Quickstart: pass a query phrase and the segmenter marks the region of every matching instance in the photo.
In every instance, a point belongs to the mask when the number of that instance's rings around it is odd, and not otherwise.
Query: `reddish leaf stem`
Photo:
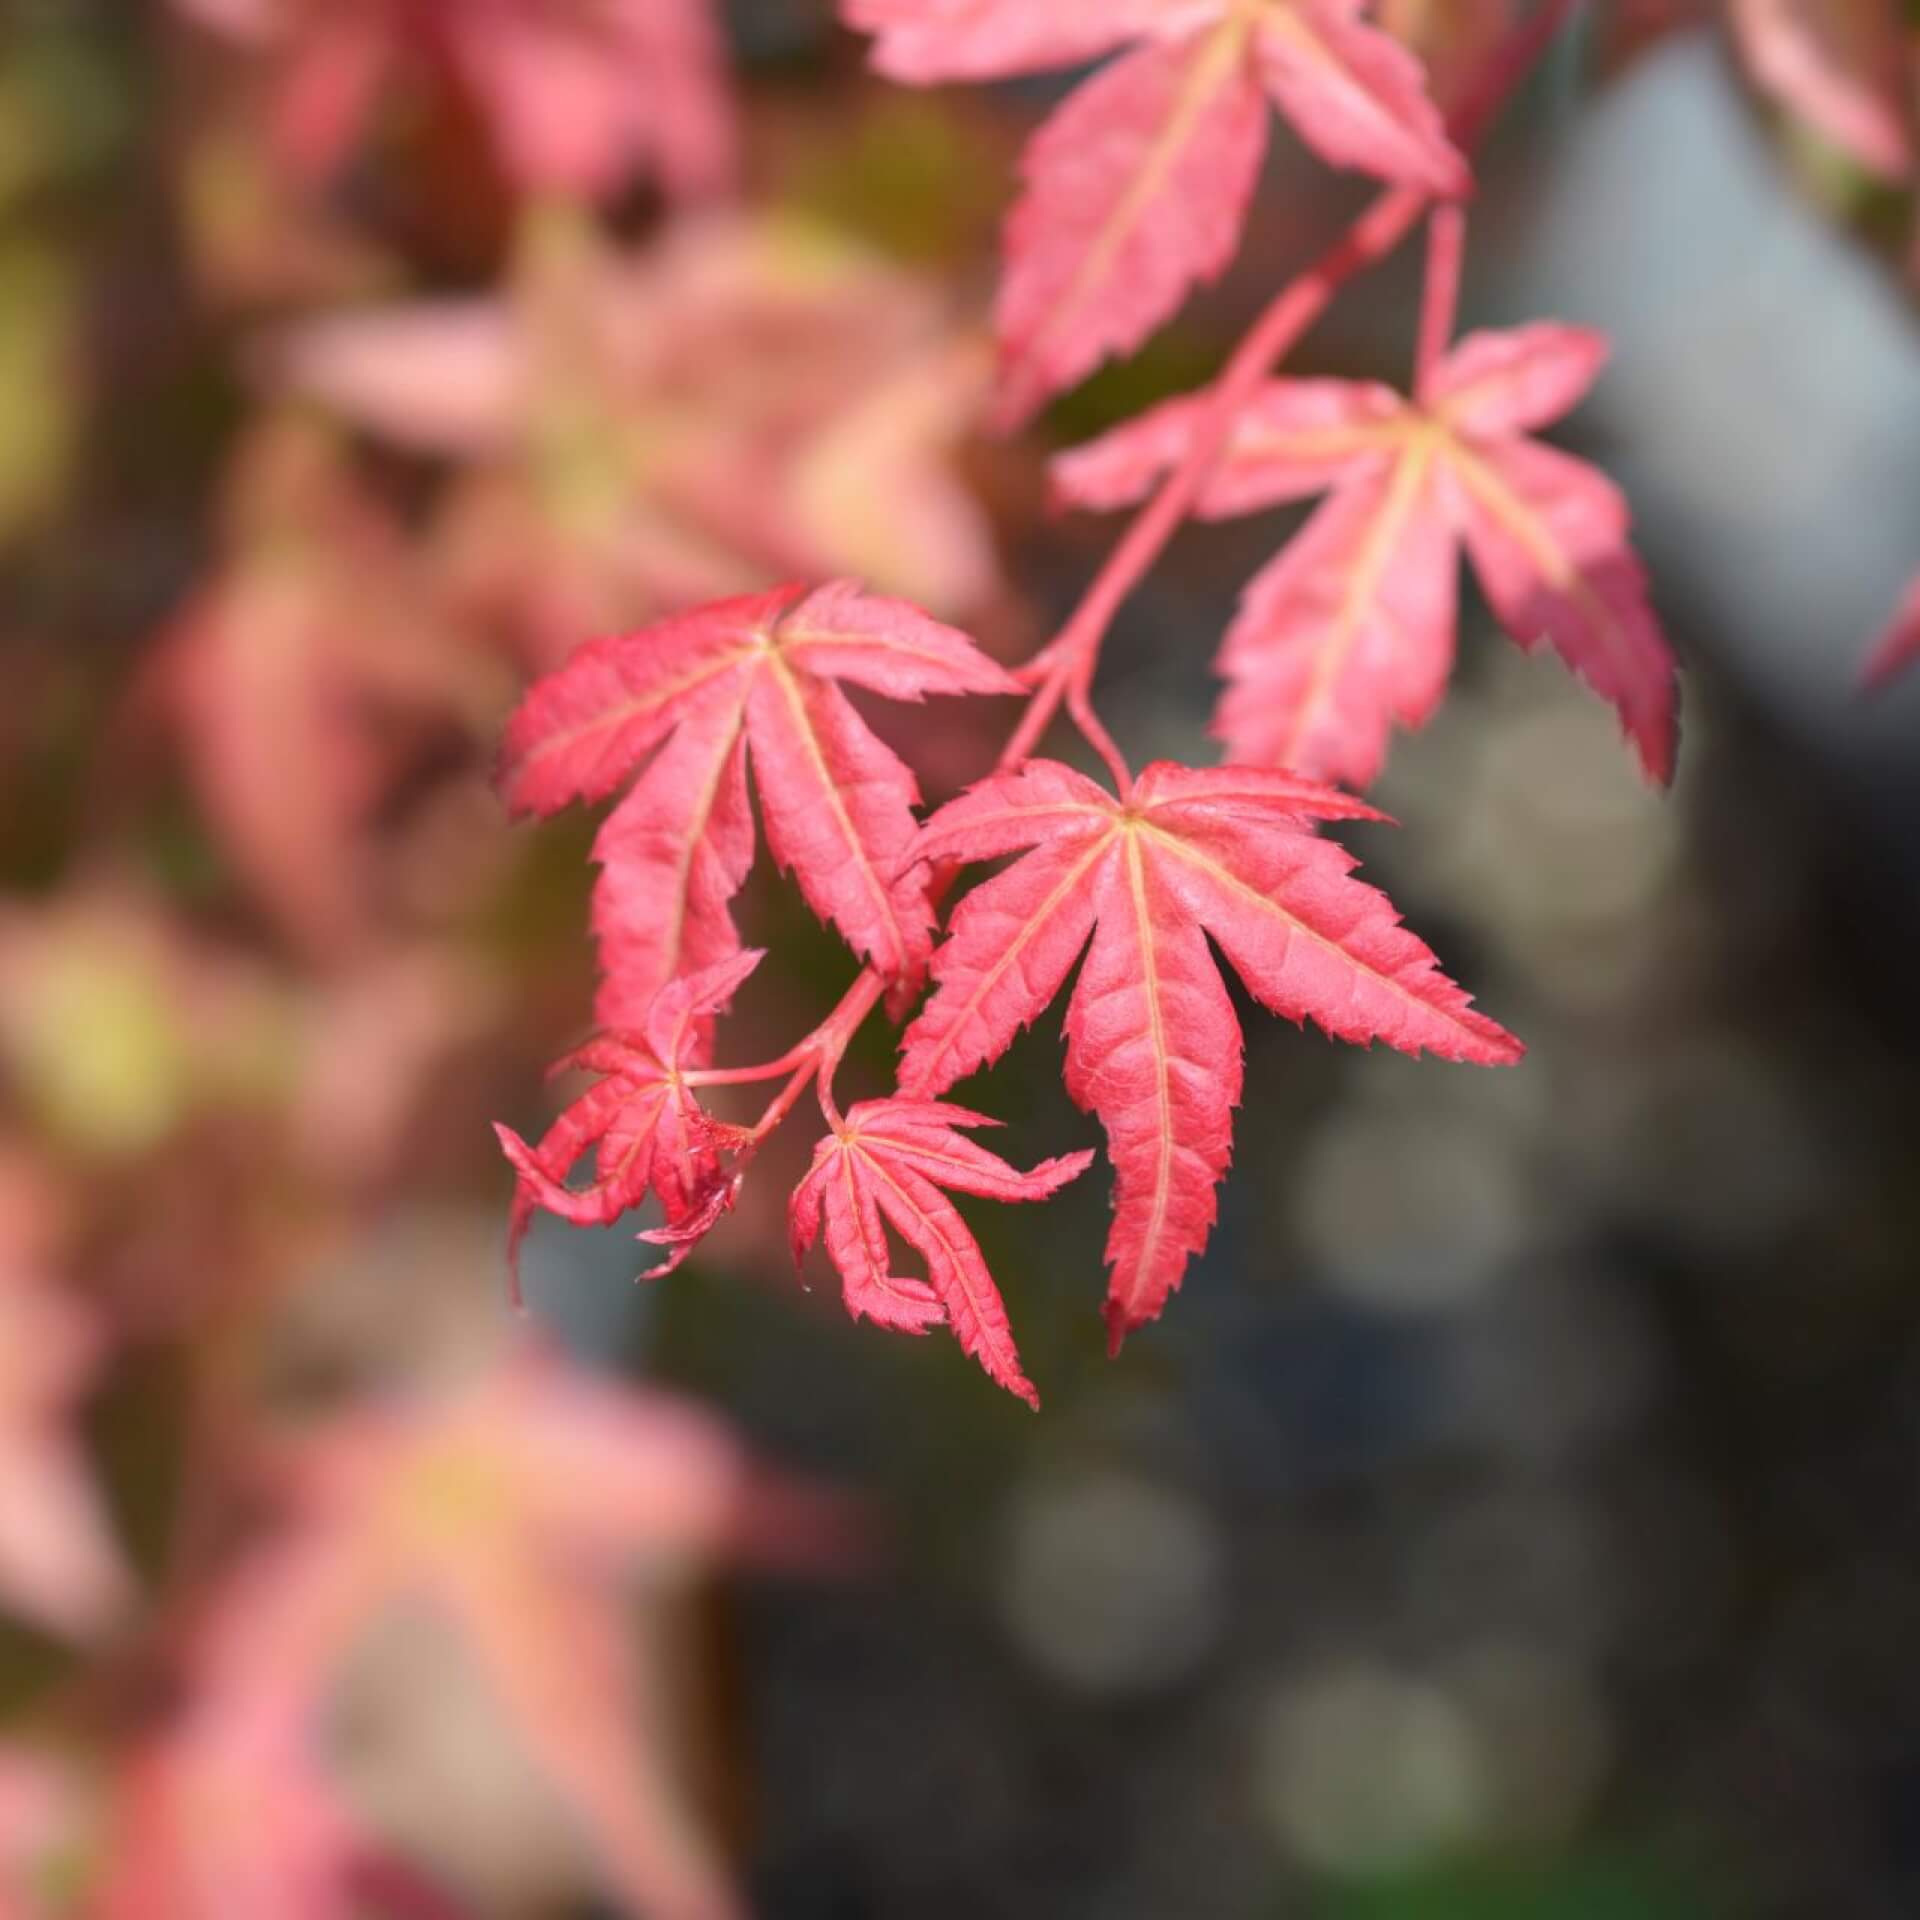
[[[1424,399],[1433,374],[1454,338],[1465,259],[1466,212],[1457,202],[1436,206],[1429,221],[1427,262],[1423,290],[1413,392],[1417,398]]]

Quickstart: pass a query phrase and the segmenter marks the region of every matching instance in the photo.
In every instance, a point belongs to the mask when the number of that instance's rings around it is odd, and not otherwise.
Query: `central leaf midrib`
[[[912,1076],[916,1084],[935,1085],[935,1072],[941,1060],[953,1050],[966,1024],[976,1013],[989,991],[1004,978],[1008,969],[1060,907],[1078,889],[1080,881],[1109,849],[1118,830],[1117,821],[1108,832],[1091,842],[1086,857],[1075,864],[990,968],[985,969],[927,1060],[918,1065]]]
[[[1142,1249],[1135,1260],[1123,1307],[1130,1321],[1136,1311],[1144,1277],[1152,1272],[1164,1226],[1172,1175],[1173,1129],[1170,1070],[1161,1005],[1156,949],[1147,892],[1138,825],[1127,836],[1127,872],[1141,962],[1156,1083],[1156,1103],[1159,1116],[1156,1169],[1151,1216]]]

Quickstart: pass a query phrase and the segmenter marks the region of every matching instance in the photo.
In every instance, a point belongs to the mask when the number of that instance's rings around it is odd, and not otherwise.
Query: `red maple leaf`
[[[383,808],[451,741],[478,742],[498,711],[508,678],[446,620],[399,528],[359,489],[330,443],[307,423],[275,420],[251,436],[238,461],[227,504],[229,552],[161,636],[129,713],[137,724],[149,703],[168,719],[186,751],[188,773],[204,813],[238,875],[306,954],[331,965],[376,947],[380,933],[375,866]]]
[[[1064,0],[844,0],[848,23],[875,34],[874,63],[894,78],[921,84],[1069,65],[1140,42],[1076,91],[1034,138],[1025,161],[1026,192],[1007,224],[1007,270],[996,315],[1003,360],[1000,421],[1010,427],[1111,355],[1130,351],[1167,318],[1195,283],[1217,277],[1233,256],[1265,152],[1270,101],[1325,160],[1451,195],[1467,189],[1468,168],[1449,142],[1414,55],[1360,18],[1360,0]]]
[[[1412,401],[1384,385],[1333,380],[1274,380],[1242,412],[1197,511],[1226,518],[1331,489],[1330,498],[1247,589],[1218,661],[1227,683],[1214,725],[1236,761],[1279,766],[1364,788],[1380,771],[1394,725],[1417,728],[1433,712],[1450,678],[1455,640],[1459,551],[1463,542],[1497,618],[1523,648],[1545,640],[1615,708],[1651,777],[1671,779],[1676,733],[1675,665],[1649,605],[1644,571],[1629,543],[1630,512],[1619,490],[1597,469],[1525,436],[1571,409],[1595,379],[1607,349],[1600,335],[1553,324],[1468,336],[1443,358]],[[1207,403],[1183,398],[1057,460],[1057,490],[1077,505],[1109,508],[1140,496],[1189,446]]]
[[[535,1211],[542,1208],[578,1226],[609,1227],[653,1193],[662,1206],[666,1224],[639,1237],[672,1249],[665,1261],[642,1277],[660,1277],[678,1266],[733,1202],[738,1180],[721,1163],[731,1132],[710,1119],[681,1075],[702,1046],[702,1033],[763,956],[752,950],[669,984],[655,998],[642,1033],[602,1035],[559,1064],[601,1074],[598,1084],[564,1111],[535,1149],[503,1125],[494,1129],[518,1176],[510,1230],[510,1255],[517,1270],[518,1249]],[[563,1183],[577,1161],[590,1151],[596,1155],[595,1179],[584,1189],[569,1189]]]
[[[1334,1037],[1484,1064],[1512,1063],[1523,1049],[1443,975],[1382,894],[1352,878],[1353,856],[1310,830],[1311,819],[1379,818],[1362,803],[1294,775],[1249,768],[1194,770],[1157,762],[1120,798],[1059,763],[1035,761],[1019,774],[988,779],[939,811],[924,826],[918,849],[926,860],[986,860],[1020,849],[1035,849],[962,900],[932,967],[939,988],[904,1039],[901,1092],[930,1098],[998,1055],[1052,1001],[1084,947],[1088,954],[1066,1014],[1066,1086],[1077,1102],[1100,1117],[1117,1177],[1107,1314],[1111,1343],[1158,1315],[1215,1221],[1215,1189],[1231,1157],[1231,1113],[1241,1089],[1241,1032],[1206,936],[1211,935],[1259,1002],[1296,1022],[1312,1018]]]
[[[767,839],[780,866],[793,873],[810,905],[895,987],[896,1004],[916,988],[930,950],[933,918],[926,877],[910,862],[918,790],[911,771],[866,725],[837,683],[847,681],[897,700],[917,700],[929,693],[1014,693],[1018,684],[962,634],[899,602],[867,595],[844,581],[809,592],[800,585],[717,603],[627,637],[592,643],[531,690],[506,732],[500,783],[512,810],[544,814],[634,782],[601,831],[594,853],[604,868],[593,910],[604,978],[597,1014],[606,1028],[642,1026],[656,991],[676,975],[737,957],[741,946],[727,906],[752,864],[755,837],[746,795],[749,747]]]
[[[598,194],[619,185],[636,162],[653,170],[672,193],[704,193],[723,187],[734,173],[736,136],[717,26],[707,0],[177,0],[182,9],[212,27],[263,48],[274,65],[271,131],[287,162],[304,175],[325,176],[340,166],[393,72],[423,58],[452,72],[478,103],[506,169],[515,184],[534,191]]]
[[[810,1171],[790,1199],[790,1230],[796,1264],[824,1233],[829,1256],[842,1277],[848,1311],[894,1330],[918,1334],[944,1322],[993,1380],[1038,1409],[1038,1394],[1022,1369],[1003,1303],[975,1238],[941,1188],[1008,1202],[1043,1200],[1083,1172],[1094,1156],[1086,1151],[1046,1161],[1024,1174],[957,1131],[999,1124],[985,1116],[941,1102],[895,1098],[857,1104],[818,1146]],[[894,1275],[886,1227],[891,1224],[927,1264],[927,1282]]]

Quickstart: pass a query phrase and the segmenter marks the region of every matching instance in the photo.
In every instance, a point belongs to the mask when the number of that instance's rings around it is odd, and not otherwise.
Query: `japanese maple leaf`
[[[760,1475],[725,1430],[690,1406],[601,1384],[555,1364],[525,1358],[488,1371],[461,1389],[406,1404],[357,1406],[292,1439],[272,1455],[284,1523],[237,1571],[207,1618],[189,1674],[195,1782],[232,1783],[228,1760],[249,1755],[289,1790],[287,1852],[250,1849],[263,1875],[309,1861],[321,1886],[341,1847],[328,1795],[301,1789],[295,1749],[318,1780],[327,1713],[346,1662],[369,1630],[396,1608],[423,1609],[459,1638],[521,1744],[552,1782],[596,1855],[607,1886],[636,1914],[727,1920],[741,1912],[712,1840],[686,1802],[663,1744],[665,1717],[648,1691],[656,1649],[633,1633],[632,1576],[642,1574],[652,1609],[707,1563],[746,1552],[804,1561],[830,1551],[843,1519],[820,1497]],[[298,1910],[271,1903],[230,1909],[249,1916]]]
[[[1084,948],[1087,956],[1066,1014],[1066,1087],[1103,1125],[1117,1178],[1106,1313],[1112,1345],[1158,1315],[1215,1222],[1215,1189],[1231,1157],[1231,1115],[1241,1089],[1241,1031],[1207,940],[1214,939],[1256,1000],[1297,1023],[1312,1018],[1333,1037],[1483,1064],[1510,1064],[1523,1050],[1501,1027],[1475,1012],[1379,892],[1352,878],[1353,856],[1309,827],[1310,820],[1380,818],[1362,803],[1292,774],[1252,768],[1197,770],[1156,762],[1120,798],[1058,763],[1035,761],[1019,774],[990,778],[937,812],[921,831],[923,859],[977,861],[1033,849],[963,898],[932,966],[938,989],[903,1041],[901,1092],[928,1099],[999,1056],[1053,998]]]
[[[1023,1174],[958,1131],[999,1124],[985,1116],[935,1101],[894,1098],[857,1104],[818,1146],[810,1172],[791,1196],[790,1231],[796,1264],[824,1233],[829,1255],[842,1278],[848,1310],[894,1330],[920,1334],[943,1321],[993,1380],[1038,1409],[1038,1394],[1022,1370],[1005,1308],[979,1246],[942,1188],[1007,1202],[1043,1200],[1083,1171],[1094,1156],[1085,1152],[1048,1160]],[[928,1280],[893,1275],[888,1224],[922,1256]]]
[[[1234,254],[1266,149],[1269,101],[1325,160],[1450,195],[1465,191],[1470,177],[1424,87],[1419,62],[1395,40],[1360,19],[1361,0],[941,0],[844,0],[845,19],[875,36],[874,63],[894,78],[919,84],[1072,65],[1126,46],[1132,49],[1077,90],[1035,136],[1025,159],[1026,192],[1009,219],[997,320],[1003,360],[999,420],[1010,427],[1112,355],[1133,350],[1170,315],[1195,283],[1218,277]]]
[[[839,686],[843,680],[901,701],[936,693],[1012,693],[1017,684],[964,636],[905,605],[838,583],[810,591],[798,586],[717,603],[627,637],[591,643],[531,691],[506,731],[501,788],[514,812],[545,814],[633,783],[602,829],[594,853],[604,868],[593,910],[604,978],[598,1017],[607,1028],[640,1026],[659,987],[682,973],[737,957],[741,946],[727,906],[751,866],[755,838],[746,796],[749,755],[769,846],[816,911],[893,984],[896,1001],[915,990],[930,950],[932,919],[926,876],[910,863],[918,789],[909,768],[871,731]]]
[[[523,250],[508,297],[421,300],[337,312],[287,330],[264,359],[278,383],[399,447],[456,462],[456,477],[433,540],[450,595],[467,614],[508,627],[542,667],[558,664],[581,638],[792,578],[850,575],[950,616],[989,597],[999,582],[989,526],[951,455],[976,418],[991,375],[986,349],[958,332],[947,302],[930,282],[794,219],[707,218],[685,218],[642,254],[550,221],[541,244]]]
[[[728,1132],[709,1119],[681,1075],[701,1049],[706,1028],[763,956],[751,950],[668,984],[656,995],[641,1033],[603,1035],[561,1064],[598,1072],[601,1080],[557,1119],[536,1149],[503,1125],[495,1130],[518,1175],[509,1242],[517,1273],[518,1250],[535,1210],[542,1208],[578,1226],[609,1227],[653,1193],[665,1212],[665,1225],[640,1237],[672,1248],[667,1260],[643,1277],[660,1277],[680,1264],[731,1203],[738,1182],[721,1167]],[[591,1150],[596,1156],[596,1178],[582,1190],[563,1185],[574,1164]]]
[[[1869,174],[1897,181],[1909,174],[1915,163],[1915,93],[1910,32],[1901,0],[1730,0],[1735,36],[1757,84]]]
[[[1864,677],[1869,687],[1884,686],[1903,675],[1920,657],[1920,576],[1910,587],[1892,623],[1878,641],[1866,667]]]
[[[1622,495],[1599,470],[1525,436],[1571,409],[1595,379],[1607,351],[1600,335],[1558,325],[1470,335],[1439,362],[1415,400],[1373,383],[1282,379],[1266,386],[1242,413],[1197,508],[1207,518],[1239,515],[1331,489],[1328,500],[1247,589],[1218,661],[1227,684],[1213,727],[1236,761],[1278,766],[1364,788],[1383,765],[1393,726],[1421,726],[1444,694],[1454,660],[1459,550],[1463,543],[1498,620],[1523,648],[1547,640],[1577,674],[1614,705],[1650,776],[1671,778],[1677,725],[1673,661],[1648,602],[1644,571],[1628,542],[1630,514]],[[1078,505],[1107,508],[1139,496],[1189,447],[1205,399],[1177,400],[1056,461],[1057,490]]]
[[[453,72],[480,107],[508,177],[528,191],[598,194],[619,186],[636,163],[655,172],[671,193],[706,193],[725,186],[733,176],[736,136],[719,32],[708,0],[178,0],[183,9],[214,28],[263,48],[275,66],[272,132],[287,161],[303,174],[323,177],[337,169],[395,71],[424,58]]]

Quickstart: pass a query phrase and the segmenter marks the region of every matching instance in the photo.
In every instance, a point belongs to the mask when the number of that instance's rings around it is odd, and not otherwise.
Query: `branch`
[[[1436,207],[1429,222],[1429,249],[1423,291],[1413,393],[1424,400],[1435,371],[1451,343],[1456,323],[1464,268],[1466,213],[1458,203]]]

